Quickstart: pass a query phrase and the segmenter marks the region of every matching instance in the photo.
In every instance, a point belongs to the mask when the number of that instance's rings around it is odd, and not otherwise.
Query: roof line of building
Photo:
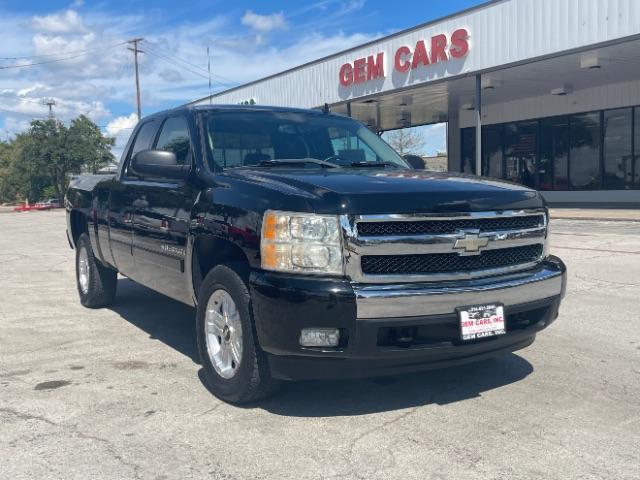
[[[330,59],[380,42],[418,30],[432,26],[436,24],[474,11],[483,9],[498,3],[503,3],[510,0],[487,0],[479,4],[448,15],[443,16],[406,29],[401,30],[392,34],[374,39],[370,41],[305,63],[243,84],[195,100],[185,105],[190,105],[223,95],[240,89],[245,88],[282,75],[320,63]]]

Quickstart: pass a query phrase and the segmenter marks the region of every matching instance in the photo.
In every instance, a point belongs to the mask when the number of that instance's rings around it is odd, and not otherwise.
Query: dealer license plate
[[[488,304],[475,306],[465,307],[458,309],[458,313],[460,322],[461,336],[462,340],[471,340],[494,336],[501,335],[506,333],[504,310],[503,306],[498,304]]]

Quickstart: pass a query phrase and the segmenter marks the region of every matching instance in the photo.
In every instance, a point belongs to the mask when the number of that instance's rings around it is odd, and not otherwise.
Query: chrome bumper
[[[507,306],[531,302],[564,294],[566,283],[566,268],[559,258],[550,257],[534,269],[515,274],[458,282],[444,282],[436,284],[411,284],[353,285],[357,306],[357,318],[363,319],[422,316],[454,313],[456,308],[465,306],[498,303]]]

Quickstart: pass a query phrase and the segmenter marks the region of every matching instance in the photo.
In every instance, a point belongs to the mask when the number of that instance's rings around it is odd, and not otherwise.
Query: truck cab
[[[481,360],[529,346],[538,332],[555,321],[566,286],[566,269],[562,261],[548,252],[548,213],[542,197],[534,190],[504,181],[413,169],[376,134],[356,120],[320,111],[271,107],[218,105],[179,108],[141,119],[125,149],[116,175],[80,177],[71,184],[66,199],[69,242],[75,250],[79,298],[86,307],[106,307],[115,299],[118,273],[195,308],[199,351],[208,386],[217,396],[231,402],[250,402],[274,391],[282,380],[359,377],[406,373]]]

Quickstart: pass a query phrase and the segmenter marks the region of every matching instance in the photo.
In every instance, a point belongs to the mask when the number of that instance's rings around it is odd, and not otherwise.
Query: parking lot
[[[242,408],[220,402],[203,387],[195,345],[194,310],[121,278],[117,300],[112,308],[94,311],[79,306],[74,279],[74,255],[65,238],[64,212],[0,213],[0,478],[157,479],[213,478],[228,479],[321,479],[344,478],[383,479],[640,479],[640,223],[562,220],[552,221],[552,252],[564,258],[569,268],[569,289],[558,320],[524,351],[474,365],[386,379],[291,384],[270,400]]]

